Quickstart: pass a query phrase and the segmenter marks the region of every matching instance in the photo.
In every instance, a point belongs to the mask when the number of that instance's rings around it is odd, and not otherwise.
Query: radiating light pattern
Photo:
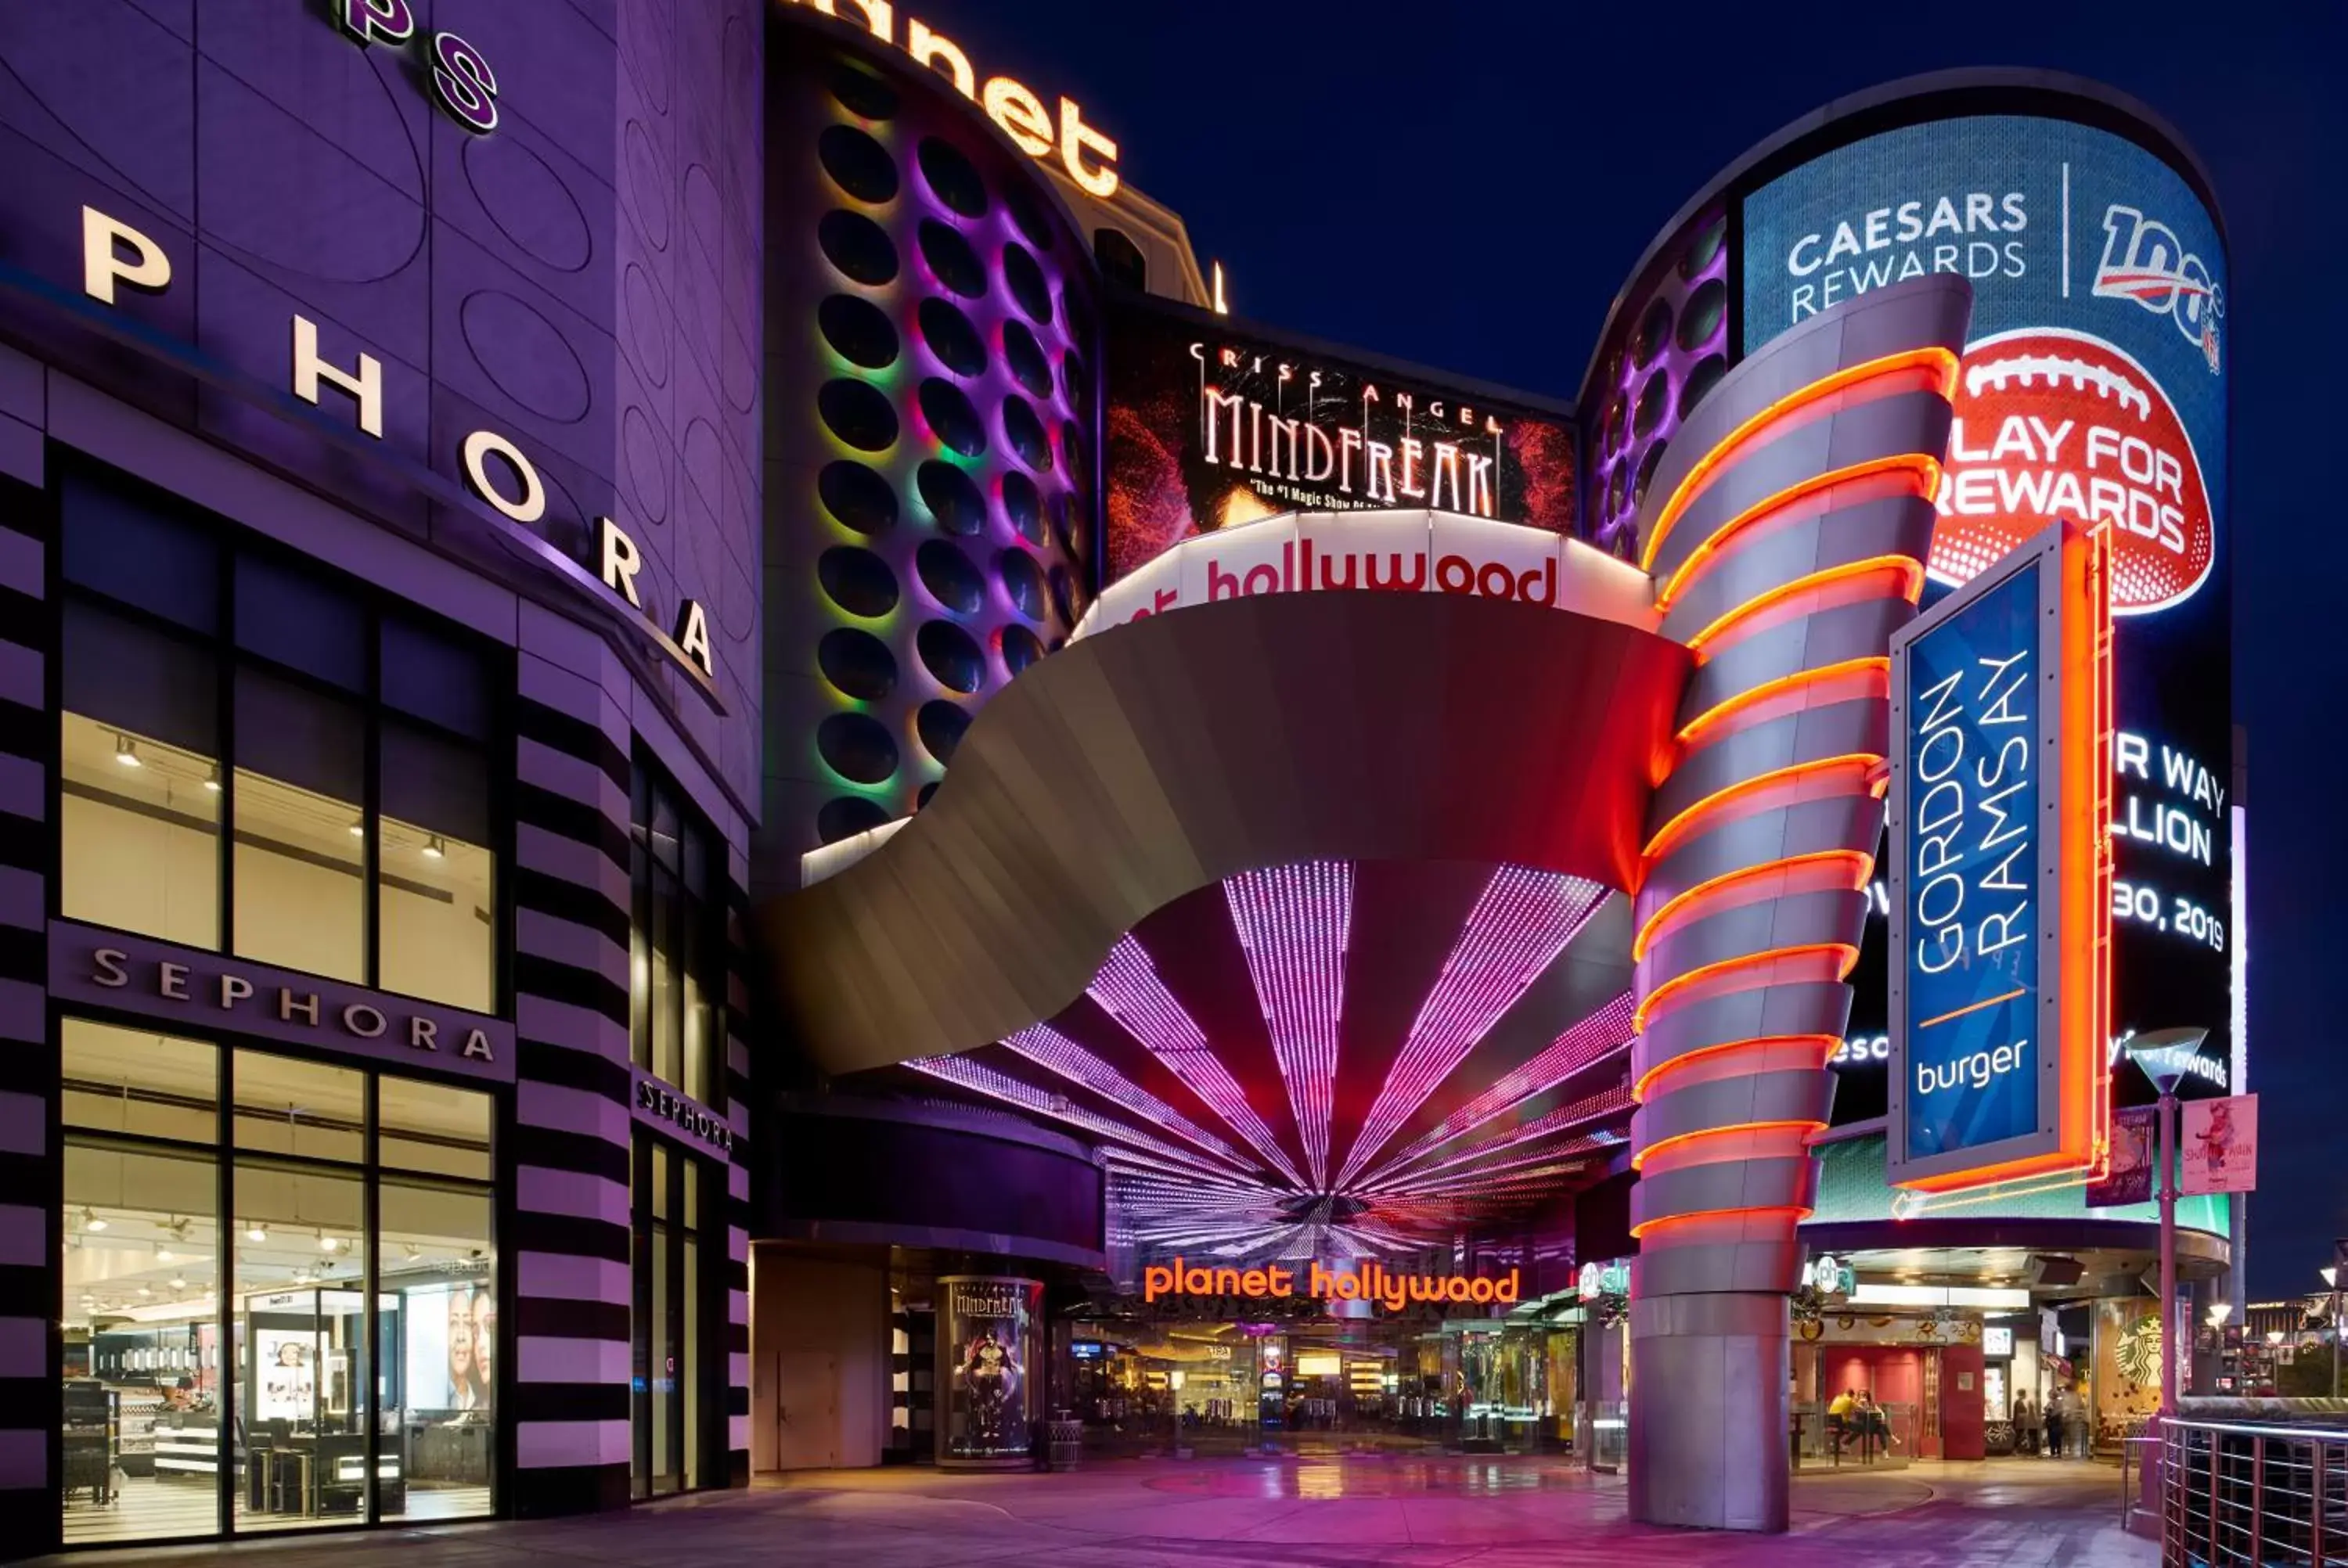
[[[1145,1120],[1243,1169],[1251,1163],[1225,1142],[1210,1134],[1073,1040],[1046,1025],[1036,1025],[1004,1039],[1003,1046],[1138,1114]]]
[[[1132,1036],[1179,1077],[1220,1117],[1291,1183],[1303,1186],[1303,1180],[1272,1132],[1248,1103],[1243,1091],[1188,1013],[1162,982],[1150,958],[1129,933],[1116,944],[1088,990],[1093,999]]]
[[[1627,1050],[1632,1035],[1633,993],[1628,992],[1569,1027],[1540,1054],[1494,1081],[1490,1087],[1365,1175],[1363,1185],[1376,1186],[1383,1173],[1402,1168],[1526,1100],[1548,1091],[1610,1054]]]
[[[1354,888],[1353,866],[1349,862],[1310,862],[1241,874],[1226,879],[1223,887],[1299,1132],[1313,1188],[1326,1187],[1329,1138]]]
[[[1339,1188],[1352,1182],[1525,989],[1544,970],[1609,895],[1598,883],[1564,874],[1505,866],[1496,872],[1479,897],[1403,1044],[1339,1175]]]
[[[1419,898],[1427,886],[1405,876],[1368,878],[1351,862],[1318,861],[1246,871],[1185,897],[1214,904],[1137,929],[1114,945],[1076,1009],[1006,1038],[984,1055],[911,1063],[933,1080],[1077,1128],[1100,1148],[1113,1245],[1156,1256],[1289,1264],[1312,1258],[1403,1256],[1448,1245],[1464,1231],[1523,1216],[1602,1173],[1632,1113],[1626,1054],[1632,1030],[1629,962],[1622,958],[1621,990],[1582,1018],[1550,1017],[1557,991],[1528,992],[1605,905],[1609,892],[1588,880],[1519,867],[1493,868],[1457,928],[1426,933],[1426,947],[1397,953],[1354,950],[1367,930],[1425,931],[1424,920],[1393,921],[1367,900]],[[1157,951],[1170,935],[1227,917],[1238,942],[1215,961]],[[1367,970],[1348,969],[1366,962],[1433,976],[1423,997],[1394,997],[1365,1011]],[[1363,1106],[1371,1112],[1350,1153],[1341,1142]],[[1519,1027],[1539,1005],[1540,1031]]]
[[[1196,1178],[1230,1179],[1229,1175],[1215,1169],[1208,1161],[1123,1123],[963,1057],[949,1055],[910,1061],[903,1065],[956,1086],[1150,1152],[1178,1163]]]

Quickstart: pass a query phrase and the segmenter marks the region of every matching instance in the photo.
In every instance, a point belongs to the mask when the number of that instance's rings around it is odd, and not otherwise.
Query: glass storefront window
[[[241,1049],[234,1053],[234,1143],[242,1150],[355,1163],[363,1160],[366,1072]]]
[[[227,529],[130,487],[74,474],[62,485],[66,595],[62,606],[62,908],[67,917],[479,1011],[499,1009],[499,792],[494,769],[496,692],[507,685],[480,645],[377,608],[362,587],[239,541]]]
[[[381,735],[377,917],[383,989],[483,1012],[495,1009],[496,948],[495,856],[490,839],[487,758],[476,748],[453,743],[410,725],[386,719]]]
[[[491,1097],[485,1093],[422,1081],[384,1077],[379,1085],[378,1162],[386,1168],[487,1181],[494,1175],[491,1143],[494,1106]]]
[[[212,1143],[218,1139],[218,1050],[211,1044],[69,1018],[64,1021],[62,1045],[63,1122],[68,1127],[157,1139]]]
[[[720,1007],[725,992],[721,904],[714,897],[711,862],[723,852],[713,833],[682,804],[673,785],[653,767],[640,761],[635,773],[632,809],[632,1052],[635,1064],[714,1109],[722,1108],[723,1055]]]
[[[235,687],[235,949],[242,957],[362,984],[366,979],[365,767],[366,723],[359,709],[317,692],[250,669],[238,671]]]
[[[500,1358],[492,1197],[484,1190],[386,1178],[379,1193],[378,1303],[384,1314],[385,1458],[396,1463],[385,1469],[381,1515],[416,1521],[486,1515],[491,1512],[497,1447],[497,1371]]]
[[[69,1136],[64,1159],[62,1532],[67,1545],[98,1544],[211,1533],[219,1528],[216,1470],[222,1396],[218,1317],[220,1231],[216,1213],[218,1167],[211,1150],[170,1149],[94,1140]]]
[[[219,851],[221,775],[215,719],[217,698],[212,660],[204,650],[157,628],[69,600],[63,615],[64,712],[61,722],[62,909],[67,917],[209,948],[219,946],[220,897]]]
[[[720,1179],[711,1165],[655,1137],[639,1133],[633,1152],[632,1266],[633,1269],[633,1492],[639,1499],[720,1483],[715,1462],[725,1451],[723,1434],[713,1430],[723,1408],[723,1392],[712,1380],[724,1373],[723,1358],[709,1352],[722,1338],[716,1315],[722,1313],[724,1296],[705,1273],[705,1245],[723,1244],[702,1229],[716,1205],[704,1195],[704,1185]]]
[[[64,1539],[73,1545],[287,1530],[390,1518],[416,1521],[485,1515],[494,1511],[501,1341],[493,1175],[494,1096],[451,1085],[67,1018],[60,1032],[66,1134]]]
[[[351,1522],[366,1518],[367,1440],[374,1378],[369,1370],[364,1180],[355,1173],[239,1157],[234,1167],[234,1338],[238,1380],[230,1399],[241,1446],[232,1455],[232,1500],[238,1532],[267,1532]],[[239,1052],[240,1080],[250,1053]]]

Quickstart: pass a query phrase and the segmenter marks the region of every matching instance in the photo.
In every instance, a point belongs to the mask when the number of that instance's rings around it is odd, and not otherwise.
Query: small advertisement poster
[[[2088,1208],[2111,1208],[2148,1202],[2153,1197],[2152,1177],[2156,1163],[2156,1107],[2145,1106],[2119,1110],[2113,1117],[2109,1173],[2102,1182],[2090,1183],[2084,1193]]]
[[[2182,1108],[2180,1190],[2188,1194],[2255,1191],[2257,1106],[2255,1094],[2188,1102]]]
[[[1039,1356],[1043,1310],[1043,1285],[1029,1279],[989,1276],[949,1276],[940,1279],[938,1348],[943,1361],[938,1379],[947,1406],[940,1434],[940,1462],[982,1465],[1028,1462],[1041,1392]]]

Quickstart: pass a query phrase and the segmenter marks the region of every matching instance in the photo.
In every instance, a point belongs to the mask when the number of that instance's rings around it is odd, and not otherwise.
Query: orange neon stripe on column
[[[1894,555],[1869,558],[1838,565],[1779,585],[1728,610],[1686,640],[1685,645],[1696,653],[1699,662],[1704,661],[1706,646],[1746,621],[1780,604],[1834,585],[1861,579],[1880,579],[1882,598],[1900,597],[1912,605],[1920,597],[1925,579],[1924,566],[1910,556]]]
[[[1889,655],[1859,658],[1794,671],[1759,683],[1711,707],[1683,726],[1674,738],[1683,748],[1694,749],[1707,733],[1734,719],[1742,719],[1739,728],[1781,715],[1776,711],[1755,712],[1777,700],[1796,696],[1807,688],[1824,685],[1842,692],[1847,687],[1852,694],[1889,695]],[[1837,696],[1834,701],[1849,700],[1847,696]]]
[[[1811,1206],[1777,1205],[1702,1210],[1652,1218],[1630,1228],[1632,1238],[1642,1240],[1659,1231],[1668,1232],[1686,1228],[1716,1228],[1723,1234],[1712,1239],[1736,1239],[1743,1235],[1753,1220],[1776,1219],[1792,1226],[1814,1212]],[[1706,1239],[1692,1236],[1689,1241]]]
[[[1655,555],[1684,511],[1752,438],[1771,425],[1784,422],[1772,435],[1782,435],[1813,419],[1909,390],[1932,390],[1945,399],[1952,397],[1959,367],[1958,356],[1945,348],[1930,347],[1899,353],[1840,370],[1780,398],[1739,424],[1686,473],[1660,512],[1642,551],[1641,566],[1652,573]],[[1839,398],[1836,395],[1863,389],[1869,395]],[[1791,418],[1799,411],[1805,418]]]
[[[1941,465],[1930,455],[1910,453],[1879,457],[1809,477],[1775,493],[1722,523],[1656,589],[1656,608],[1669,610],[1691,583],[1747,537],[1766,538],[1766,525],[1781,518],[1802,521],[1888,497],[1909,496],[1926,500],[1937,495]]]
[[[1633,961],[1643,959],[1654,941],[1695,917],[1789,893],[1822,891],[1854,891],[1865,886],[1875,870],[1873,855],[1855,850],[1827,850],[1791,856],[1722,874],[1681,892],[1656,909],[1642,926],[1633,940]],[[1749,893],[1747,897],[1729,897],[1729,894]]]
[[[1805,795],[1802,792],[1828,775],[1849,775],[1848,793],[1856,794],[1865,787],[1871,770],[1884,759],[1872,753],[1850,753],[1788,765],[1728,784],[1683,809],[1653,835],[1642,853],[1649,863],[1660,861],[1708,818],[1726,815],[1730,807],[1750,804],[1750,810],[1762,810],[1780,799],[1826,798],[1823,794]]]
[[[1843,1040],[1834,1035],[1778,1035],[1728,1041],[1684,1053],[1650,1067],[1638,1079],[1632,1089],[1634,1102],[1644,1103],[1659,1081],[1685,1074],[1693,1084],[1774,1069],[1778,1057],[1791,1055],[1796,1065],[1823,1068]],[[1751,1066],[1738,1066],[1732,1059],[1750,1055],[1758,1058]]]
[[[1646,1171],[1649,1163],[1661,1154],[1666,1160],[1654,1173],[1730,1159],[1785,1157],[1806,1151],[1809,1135],[1824,1130],[1827,1123],[1813,1119],[1737,1123],[1682,1133],[1657,1141],[1634,1153],[1632,1163],[1634,1170]],[[1709,1144],[1727,1142],[1738,1138],[1759,1141],[1766,1146],[1705,1159],[1693,1157]]]
[[[1814,943],[1779,948],[1705,965],[1678,974],[1653,989],[1634,1009],[1633,1024],[1635,1032],[1643,1032],[1649,1020],[1668,1009],[1661,1004],[1699,999],[1721,993],[1725,989],[1745,989],[1752,987],[1722,987],[1717,984],[1753,970],[1775,969],[1782,966],[1798,970],[1806,967],[1805,960],[1832,960],[1832,979],[1844,979],[1859,957],[1857,946],[1845,943]],[[1802,983],[1798,980],[1772,979],[1762,984]]]

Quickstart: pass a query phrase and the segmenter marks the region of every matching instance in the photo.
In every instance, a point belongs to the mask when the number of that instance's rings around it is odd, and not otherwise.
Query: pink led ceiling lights
[[[1148,954],[1130,934],[1118,940],[1088,990],[1093,999],[1140,1043],[1179,1076],[1218,1115],[1294,1184],[1304,1184],[1273,1134],[1248,1103],[1243,1091],[1185,1009],[1162,983]]]
[[[1599,1172],[1629,1120],[1630,965],[1526,995],[1609,901],[1607,888],[1570,876],[1509,866],[1479,873],[1318,860],[1251,871],[1199,890],[1117,940],[1082,999],[1050,1020],[969,1055],[908,1064],[954,1087],[1045,1114],[1085,1132],[1102,1150],[1115,1243],[1144,1252],[1264,1260],[1398,1255],[1447,1244],[1460,1232],[1529,1210]],[[1602,944],[1577,962],[1602,966]]]
[[[1337,1180],[1340,1188],[1351,1182],[1532,981],[1541,974],[1609,894],[1600,884],[1565,875],[1506,866],[1495,873],[1469,916],[1392,1068]]]
[[[1346,862],[1312,862],[1241,874],[1223,882],[1234,927],[1239,935],[1305,1153],[1312,1185],[1318,1190],[1327,1184],[1328,1148],[1354,889],[1353,866]]]

